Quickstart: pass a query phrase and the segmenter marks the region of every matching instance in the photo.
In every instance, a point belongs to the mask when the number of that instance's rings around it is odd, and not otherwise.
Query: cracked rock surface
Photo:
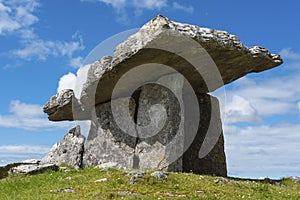
[[[266,48],[255,46],[248,48],[240,41],[238,37],[225,31],[215,30],[207,28],[203,28],[193,25],[178,23],[159,15],[143,26],[138,32],[116,47],[113,57],[106,57],[95,63],[88,73],[88,81],[84,86],[80,101],[83,103],[83,107],[88,108],[89,103],[99,104],[110,100],[112,91],[119,78],[131,69],[144,64],[151,63],[163,64],[172,67],[185,76],[194,86],[195,91],[202,93],[211,92],[220,87],[246,75],[252,72],[259,72],[273,68],[279,65],[283,62],[279,55],[270,53]],[[120,91],[119,96],[123,95],[129,90],[137,85],[140,80],[135,79],[130,82]],[[143,76],[143,82],[156,81],[158,78],[156,73],[149,71],[146,76]],[[211,69],[211,65],[215,63],[217,67],[218,75]],[[194,66],[198,69],[203,77],[197,75],[194,70]],[[168,74],[169,72],[162,72],[161,76]],[[216,81],[217,76],[220,76],[221,81]],[[176,52],[179,56],[174,55],[174,48]],[[214,63],[206,56],[210,56]],[[106,67],[103,67],[103,62],[105,62]],[[182,57],[187,58],[188,63]],[[211,86],[207,89],[207,83]],[[204,50],[209,54],[203,53]],[[193,66],[190,65],[192,61]]]
[[[80,98],[76,99],[72,90],[64,90],[51,98],[44,108],[51,121],[76,120],[91,120],[90,132],[85,142],[81,162],[75,161],[72,156],[64,156],[71,159],[65,163],[84,167],[113,164],[119,168],[126,168],[153,169],[211,174],[223,176],[227,175],[226,159],[224,149],[224,140],[218,100],[207,93],[211,92],[248,74],[261,72],[278,66],[283,63],[279,55],[270,53],[267,49],[259,46],[247,47],[242,43],[238,37],[225,31],[211,29],[172,21],[165,17],[159,15],[143,26],[139,31],[117,46],[112,56],[106,56],[97,61],[90,66]],[[199,122],[188,115],[194,112],[200,112]],[[195,98],[198,103],[183,103]],[[73,148],[74,153],[78,154],[78,148]],[[191,88],[194,96],[186,89]],[[53,154],[61,155],[60,150]],[[125,83],[119,81],[127,78]]]
[[[71,166],[75,168],[78,168],[82,166],[82,154],[83,156],[85,137],[81,134],[80,130],[80,126],[76,126],[76,127],[70,130],[64,137],[61,142],[54,144],[49,153],[43,158],[42,159],[40,163],[43,164],[54,164],[60,166]]]

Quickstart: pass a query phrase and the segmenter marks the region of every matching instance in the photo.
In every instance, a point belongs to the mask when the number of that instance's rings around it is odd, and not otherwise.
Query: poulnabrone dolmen
[[[115,48],[113,56],[105,56],[91,65],[80,97],[76,98],[72,90],[64,90],[51,98],[44,108],[51,121],[76,120],[91,120],[91,127],[86,139],[80,134],[80,127],[76,127],[69,132],[60,143],[55,144],[47,156],[42,159],[41,163],[50,163],[60,165],[70,165],[74,167],[88,167],[100,165],[106,165],[129,169],[135,168],[142,169],[155,169],[204,174],[227,175],[226,161],[224,149],[224,141],[218,100],[209,93],[252,72],[259,72],[279,66],[283,62],[279,55],[271,54],[267,49],[257,46],[248,48],[242,44],[238,37],[223,31],[174,22],[162,16],[158,16],[144,25],[141,29]]]

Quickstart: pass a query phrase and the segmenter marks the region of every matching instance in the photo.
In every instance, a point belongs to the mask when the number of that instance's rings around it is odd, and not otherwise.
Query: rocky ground
[[[1,199],[175,199],[200,199],[265,199],[300,199],[300,177],[291,177],[278,180],[274,180],[267,178],[260,180],[244,179],[203,175],[198,175],[190,173],[176,173],[161,171],[120,170],[107,165],[100,165],[94,168],[80,169],[72,169],[67,167],[49,166],[39,166],[37,161],[32,160],[27,162],[13,164],[0,168],[1,175],[0,186],[1,188],[0,193]]]

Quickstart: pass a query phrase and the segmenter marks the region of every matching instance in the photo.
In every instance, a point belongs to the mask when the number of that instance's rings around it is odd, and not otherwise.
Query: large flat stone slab
[[[281,64],[282,60],[279,55],[271,54],[267,49],[257,46],[249,48],[242,44],[238,37],[223,31],[203,28],[193,25],[185,24],[174,22],[162,16],[158,16],[144,25],[138,32],[116,47],[113,57],[105,58],[105,67],[103,67],[103,60],[96,62],[90,70],[88,76],[88,81],[84,86],[80,101],[82,102],[84,107],[99,104],[107,101],[111,99],[113,89],[121,77],[132,69],[139,66],[151,63],[166,65],[176,70],[187,78],[196,92],[201,93],[211,92],[218,88],[252,72],[259,72],[273,68]],[[136,72],[136,76],[129,81],[119,89],[117,96],[119,97],[126,96],[127,92],[138,85],[151,81],[156,81],[162,76],[170,73],[167,69],[159,72],[150,69],[151,65],[149,70],[143,70]],[[99,69],[103,70],[99,74]]]
[[[283,62],[279,55],[271,54],[266,48],[255,46],[248,48],[240,41],[238,37],[225,31],[216,30],[175,22],[159,15],[144,25],[137,33],[132,35],[125,41],[117,46],[113,56],[106,56],[92,64],[88,72],[87,80],[83,87],[80,100],[78,100],[68,91],[64,92],[52,97],[43,110],[49,115],[49,119],[53,121],[72,120],[83,120],[91,118],[90,111],[95,109],[95,105],[101,104],[111,100],[114,92],[114,98],[120,98],[128,96],[128,92],[145,83],[156,81],[161,77],[171,73],[168,67],[176,70],[188,80],[197,94],[211,92],[224,85],[230,83],[239,78],[253,72],[259,72],[279,66]],[[131,71],[130,79],[124,84],[118,86],[118,90],[114,90],[120,79],[128,74]],[[147,65],[145,68],[133,72],[130,70]],[[155,68],[157,65],[164,66],[169,66],[158,70]]]

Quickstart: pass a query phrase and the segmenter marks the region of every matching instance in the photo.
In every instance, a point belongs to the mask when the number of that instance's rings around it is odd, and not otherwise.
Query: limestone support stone
[[[114,118],[122,116],[113,116],[111,109],[111,104],[107,103],[97,106],[97,117],[93,121],[89,136],[85,144],[85,150],[83,160],[85,166],[95,166],[100,164],[112,162],[117,163],[117,167],[124,168],[155,169],[164,169],[174,171],[178,171],[213,174],[225,176],[227,175],[223,135],[218,102],[216,98],[206,94],[196,94],[201,118],[197,123],[199,128],[194,135],[190,134],[190,126],[196,125],[185,120],[185,108],[181,105],[185,97],[183,88],[185,83],[183,78],[176,75],[168,75],[158,80],[158,83],[170,83],[171,90],[158,84],[150,84],[140,87],[138,95],[131,99],[129,108],[132,117],[128,119],[124,117],[124,124],[130,124],[128,120],[136,121],[136,128],[128,127],[128,130],[121,130],[119,126],[115,123]],[[212,142],[211,152],[203,158],[199,158],[200,147],[206,136],[211,119],[211,115],[215,115],[214,121],[211,126],[214,132],[210,132],[211,137],[216,135],[216,140]],[[126,107],[124,99],[118,99],[117,105],[121,107]],[[139,128],[150,124],[154,125],[154,129],[145,129]],[[157,129],[158,133],[146,132],[142,132]]]
[[[136,135],[136,130],[129,127],[128,129],[124,131],[120,129],[114,120],[111,109],[111,103],[109,102],[104,104],[96,106],[96,116],[92,120],[90,132],[85,144],[85,150],[83,156],[83,163],[85,167],[94,166],[106,163],[117,163],[116,167],[127,168],[133,168],[134,149],[136,144],[137,138],[131,135]],[[129,106],[132,118],[131,119],[125,118],[123,122],[126,126],[129,120],[133,120],[135,109],[135,101],[131,99]],[[120,108],[127,105],[124,99],[118,99],[114,101],[116,101]],[[121,115],[124,113],[120,112],[118,113]],[[119,117],[123,118],[122,116]]]

